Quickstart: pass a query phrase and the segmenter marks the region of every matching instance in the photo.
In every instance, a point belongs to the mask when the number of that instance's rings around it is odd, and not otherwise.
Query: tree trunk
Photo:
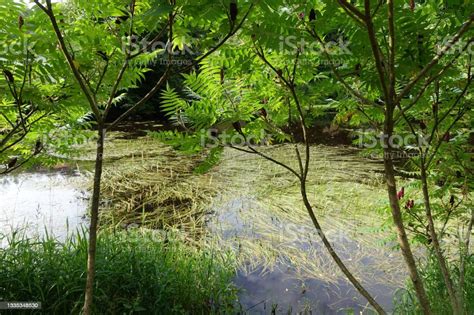
[[[399,243],[404,259],[409,270],[410,278],[413,283],[415,291],[423,312],[423,314],[427,315],[431,314],[431,308],[422,282],[419,276],[414,256],[411,250],[408,238],[404,226],[401,212],[397,196],[395,174],[392,157],[392,151],[389,142],[389,140],[393,133],[392,112],[388,109],[389,113],[386,114],[384,130],[384,165],[387,188],[392,217],[397,230],[398,243]]]
[[[474,223],[474,208],[471,212],[471,218],[468,225],[465,238],[466,237],[465,241],[462,245],[461,243],[460,260],[459,276],[458,293],[458,299],[461,313],[464,314],[465,310],[464,294],[465,276],[465,269],[466,259],[469,255],[470,239]]]
[[[448,293],[454,315],[461,314],[459,304],[450,275],[445,258],[442,251],[435,228],[431,209],[429,193],[428,189],[427,176],[425,166],[422,160],[421,167],[421,173],[422,189],[423,193],[426,216],[428,221],[428,227],[433,246],[444,280]]]
[[[99,124],[98,129],[98,136],[96,148],[96,154],[93,190],[90,218],[89,237],[87,267],[87,276],[85,292],[85,297],[83,309],[83,314],[90,315],[92,310],[95,269],[96,248],[97,238],[97,232],[99,209],[101,176],[102,178],[103,159],[104,143],[105,131],[102,124]]]
[[[333,259],[337,265],[347,278],[363,297],[365,297],[367,300],[374,308],[379,314],[387,314],[384,310],[375,300],[370,294],[354,276],[348,269],[335,251],[331,244],[324,233],[314,213],[314,211],[308,199],[306,191],[306,184],[305,179],[302,179],[300,185],[301,189],[301,193],[303,200],[304,204],[319,235],[324,245]]]

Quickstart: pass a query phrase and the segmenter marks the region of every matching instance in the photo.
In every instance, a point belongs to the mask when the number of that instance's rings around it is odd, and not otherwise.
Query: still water
[[[0,177],[0,233],[9,234],[14,230],[21,231],[32,237],[45,235],[45,230],[60,239],[81,227],[85,222],[85,214],[88,202],[84,187],[85,177],[79,174],[66,174],[58,172],[50,173],[27,173],[11,176]]]
[[[0,232],[9,235],[11,231],[19,229],[31,237],[43,236],[46,230],[51,234],[60,239],[86,225],[87,221],[86,214],[88,202],[87,185],[89,181],[87,177],[78,173],[47,172],[49,173],[27,173],[0,178]],[[240,269],[233,281],[241,290],[238,303],[245,314],[283,314],[304,312],[308,314],[345,314],[350,310],[366,314],[366,303],[346,280],[341,277],[336,281],[324,281],[324,277],[315,277],[295,271],[290,261],[280,260],[270,269],[256,266]],[[248,238],[252,241],[265,238],[258,229],[248,228],[253,220],[248,221],[241,215],[257,210],[262,214],[266,209],[258,209],[250,202],[243,202],[246,198],[239,197],[227,202],[220,202],[218,208],[214,208],[218,219],[224,227],[213,231],[220,234],[223,240]],[[384,278],[383,272],[376,267],[369,281],[368,288],[388,311],[393,307],[392,298],[399,286],[375,280]],[[309,242],[305,240],[298,244],[303,252],[312,252],[310,259],[326,259],[325,250],[316,242]],[[360,244],[348,238],[344,243],[338,242],[340,246],[338,250],[346,261],[351,261],[351,254],[362,250]],[[361,269],[362,265],[370,269],[374,269],[371,258],[376,257],[375,252],[369,249],[357,268]],[[325,266],[319,272],[332,274],[338,271]],[[400,272],[400,280],[405,277],[404,272]],[[288,224],[282,219],[281,224]],[[267,221],[273,222],[270,216]]]

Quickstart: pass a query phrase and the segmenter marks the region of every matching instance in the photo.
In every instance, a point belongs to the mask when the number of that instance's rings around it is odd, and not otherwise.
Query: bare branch
[[[168,19],[166,24],[160,31],[147,45],[137,52],[129,57],[129,59],[132,59],[140,55],[145,52],[152,47],[154,43],[161,39],[161,36],[162,38],[164,32],[168,29],[168,26],[170,22],[170,19]],[[174,13],[174,15],[175,17],[177,13]]]
[[[113,100],[115,96],[116,92],[125,72],[128,66],[128,58],[125,58],[125,60],[118,74],[111,91],[103,114],[104,120],[106,120],[109,112],[112,106]]]
[[[416,96],[410,104],[406,106],[395,116],[394,121],[397,122],[403,114],[403,113],[407,111],[415,105],[423,95],[426,90],[430,85],[432,82],[438,79],[450,68],[455,64],[455,62],[461,55],[470,45],[474,40],[474,39],[470,39],[466,44],[453,58],[450,62],[443,67],[436,75],[432,76],[428,79],[425,82]]]
[[[108,69],[109,63],[109,59],[108,61],[107,59],[106,64],[103,69],[100,76],[95,89],[94,90],[93,94],[94,94],[96,98],[102,83]]]
[[[193,67],[198,64],[207,57],[213,53],[218,49],[230,38],[241,28],[243,24],[246,20],[254,6],[254,3],[252,3],[244,16],[240,22],[232,28],[226,36],[215,46],[205,53],[188,65],[178,70],[177,72],[182,73],[187,71]]]
[[[380,82],[383,92],[386,103],[389,99],[389,90],[386,81],[386,69],[384,69],[384,63],[380,48],[377,39],[371,15],[370,4],[370,0],[365,0],[365,16],[367,27],[368,34],[370,43],[374,57],[376,66],[379,76],[381,82]],[[392,104],[389,105],[392,106]]]
[[[440,124],[458,104],[468,90],[468,88],[472,81],[472,77],[467,83],[461,94],[457,97],[455,101],[450,108],[445,114],[439,121]],[[471,104],[470,104],[458,110],[458,114],[453,121],[448,127],[445,132],[445,134],[449,132],[462,117],[465,113]],[[428,168],[435,156],[444,139],[440,139],[442,140],[439,140],[432,153],[428,160],[426,167]],[[430,138],[430,142],[431,144],[431,140]]]
[[[249,150],[244,149],[231,145],[229,145],[231,148],[244,152],[258,155],[263,158],[276,164],[286,169],[296,176],[299,179],[301,179],[301,175],[297,173],[294,169],[287,165],[279,161],[278,161],[271,157],[257,150],[252,147],[247,143],[247,148],[248,146]]]
[[[389,35],[389,54],[388,63],[389,69],[388,74],[389,72],[389,99],[391,100],[396,96],[395,87],[396,83],[395,64],[395,52],[396,46],[395,36],[394,13],[394,0],[388,0],[388,13]]]
[[[332,58],[328,51],[327,47],[325,43],[319,35],[313,30],[309,28],[307,28],[308,31],[312,37],[316,39],[318,43],[322,46],[323,50],[323,52],[328,60],[332,71],[334,74],[336,78],[344,87],[348,92],[354,96],[361,102],[368,105],[374,105],[375,107],[375,102],[371,101],[362,95],[350,86],[344,79],[337,70],[334,65],[333,59]]]
[[[341,7],[345,10],[347,14],[351,17],[357,22],[365,26],[366,26],[366,18],[363,13],[350,3],[345,0],[338,0],[339,3]]]
[[[117,119],[107,126],[107,129],[110,129],[114,127],[120,122],[127,117],[135,110],[146,102],[157,92],[158,92],[161,87],[166,81],[168,78],[170,70],[170,65],[168,65],[167,68],[164,73],[159,80],[151,90],[141,99],[130,108],[124,113],[117,118]]]

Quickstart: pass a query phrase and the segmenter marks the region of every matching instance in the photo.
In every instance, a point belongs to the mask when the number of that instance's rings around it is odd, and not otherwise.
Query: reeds
[[[155,233],[151,231],[134,229],[118,232],[102,231],[99,235],[98,244],[94,314],[191,314],[224,313],[231,308],[236,298],[236,290],[231,284],[231,280],[234,275],[234,264],[232,256],[224,251],[219,251],[209,248],[202,250],[184,244],[177,233]],[[26,311],[25,314],[79,314],[82,307],[86,273],[87,237],[83,230],[61,243],[49,236],[40,240],[28,239],[19,234],[15,233],[9,237],[6,248],[0,248],[0,301],[34,301],[43,303],[40,311]]]
[[[302,203],[297,179],[280,167],[258,157],[229,149],[225,151],[222,162],[213,171],[214,180],[219,187],[228,188],[216,198],[212,207],[218,215],[211,225],[215,235],[219,235],[222,248],[233,248],[242,266],[249,270],[263,264],[269,270],[279,263],[293,268],[304,278],[312,277],[336,284],[340,281],[341,275],[325,250],[320,244],[320,240]],[[385,210],[386,196],[380,164],[359,157],[354,149],[346,147],[313,146],[308,186],[308,193],[325,230],[336,249],[350,268],[362,281],[370,286],[381,284],[385,286],[402,287],[405,277],[402,258],[393,248],[396,243],[391,241],[392,232],[384,226],[390,216]],[[275,158],[297,168],[293,145],[259,148]]]
[[[192,172],[204,158],[202,154],[183,155],[153,139],[144,138],[136,140],[113,140],[108,144],[113,158],[106,156],[107,165],[103,183],[103,195],[104,205],[101,217],[101,226],[128,227],[137,225],[157,229],[178,228],[186,233],[188,241],[204,239],[209,243],[218,243],[222,248],[234,250],[240,267],[250,270],[263,264],[269,271],[279,262],[297,270],[302,277],[312,277],[338,284],[340,275],[326,252],[319,244],[319,238],[302,204],[297,179],[280,167],[258,157],[226,148],[221,162],[205,175]],[[393,239],[393,233],[386,228],[390,216],[386,209],[386,197],[381,164],[358,156],[358,150],[348,147],[313,146],[310,174],[308,180],[308,193],[317,210],[326,232],[347,264],[365,283],[389,285],[395,287],[403,287],[405,275],[401,255],[392,250],[396,243]],[[292,144],[259,148],[277,159],[297,167]]]
[[[197,241],[204,235],[204,227],[212,197],[216,194],[216,189],[213,185],[211,175],[198,175],[193,171],[204,159],[205,154],[186,155],[178,153],[169,147],[155,140],[148,138],[140,138],[131,140],[117,139],[107,142],[106,154],[105,158],[106,164],[102,184],[102,199],[103,203],[100,215],[100,223],[102,228],[127,228],[137,226],[153,229],[179,229],[187,233],[188,241]]]

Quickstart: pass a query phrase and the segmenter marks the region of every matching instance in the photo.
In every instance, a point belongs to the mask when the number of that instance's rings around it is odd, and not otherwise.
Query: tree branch
[[[254,6],[254,3],[251,3],[249,8],[244,16],[240,22],[232,28],[226,36],[215,46],[201,56],[195,60],[190,64],[178,70],[177,72],[182,73],[187,71],[193,67],[198,64],[207,57],[213,53],[218,49],[231,37],[240,29],[245,21],[249,15]]]
[[[57,38],[62,51],[71,69],[76,80],[79,84],[81,89],[86,97],[93,112],[99,124],[102,122],[102,116],[96,102],[95,101],[91,91],[90,92],[86,84],[83,80],[78,70],[75,65],[72,57],[66,46],[65,42],[58,25],[54,14],[52,10],[51,0],[46,0],[47,8],[44,7],[38,0],[34,0],[34,2],[49,18],[51,22],[52,26]]]
[[[397,122],[403,114],[405,112],[417,104],[418,100],[422,97],[427,88],[429,87],[431,83],[441,77],[450,67],[454,65],[455,62],[461,55],[470,45],[474,40],[474,39],[470,39],[466,44],[462,49],[462,50],[455,55],[451,61],[447,64],[435,75],[426,80],[424,84],[421,88],[419,92],[416,96],[411,103],[404,107],[402,109],[400,112],[398,112],[394,119],[395,122]]]
[[[474,14],[472,14],[468,20],[463,25],[450,41],[445,45],[427,65],[418,73],[414,79],[410,81],[400,93],[396,99],[394,103],[399,103],[403,97],[405,97],[411,90],[416,83],[423,78],[428,71],[436,65],[443,56],[445,56],[450,49],[452,45],[456,44],[460,39],[464,33],[468,31],[471,25],[474,20]]]

